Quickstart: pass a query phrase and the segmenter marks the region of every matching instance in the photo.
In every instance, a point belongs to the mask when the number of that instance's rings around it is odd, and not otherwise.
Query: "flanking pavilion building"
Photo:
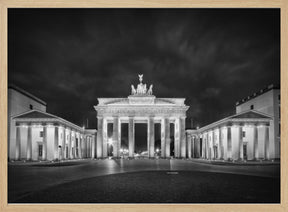
[[[12,118],[16,125],[16,142],[10,145],[11,150],[10,159],[15,160],[56,160],[88,158],[95,158],[95,146],[96,130],[90,130],[82,128],[68,121],[54,115],[38,110],[30,110],[30,111],[20,114]]]
[[[274,154],[273,150],[274,150],[269,134],[269,126],[272,119],[270,116],[254,110],[251,110],[233,115],[203,127],[197,130],[186,130],[187,136],[188,158],[200,158],[212,160],[218,159],[219,160],[243,160],[274,159]]]

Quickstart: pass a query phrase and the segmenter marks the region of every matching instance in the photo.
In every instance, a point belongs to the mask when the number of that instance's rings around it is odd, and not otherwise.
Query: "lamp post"
[[[158,159],[159,151],[160,151],[158,147],[156,150],[156,155]]]
[[[108,156],[112,156],[111,149],[112,145],[113,147],[113,142],[112,138],[109,138],[108,141],[108,147],[109,149]]]

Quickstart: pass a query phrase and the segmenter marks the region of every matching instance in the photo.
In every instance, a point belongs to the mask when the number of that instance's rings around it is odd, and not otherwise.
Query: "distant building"
[[[281,127],[280,118],[281,111],[280,110],[280,86],[269,85],[269,86],[247,97],[236,103],[236,113],[240,113],[244,111],[253,110],[261,112],[267,114],[273,118],[270,122],[269,131],[269,139],[271,147],[269,148],[271,153],[269,153],[272,158],[280,158],[280,131]]]
[[[16,126],[15,122],[12,118],[13,116],[35,109],[41,111],[46,112],[47,103],[42,100],[38,98],[24,90],[14,85],[10,84],[8,86],[8,142],[8,158],[14,158],[15,156],[15,150],[12,148],[15,146],[16,142]]]

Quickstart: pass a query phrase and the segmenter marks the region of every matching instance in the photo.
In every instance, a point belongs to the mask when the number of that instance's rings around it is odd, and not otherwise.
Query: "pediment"
[[[32,110],[27,112],[26,113],[15,116],[14,118],[20,119],[24,118],[22,119],[33,118],[46,118],[44,119],[50,118],[52,119],[57,118],[57,117],[51,114],[44,112],[36,110]]]
[[[260,113],[256,111],[253,110],[249,110],[251,111],[244,112],[240,114],[236,114],[231,117],[233,119],[239,119],[243,118],[245,119],[249,118],[258,119],[264,118],[263,119],[271,118],[271,117],[262,113]]]

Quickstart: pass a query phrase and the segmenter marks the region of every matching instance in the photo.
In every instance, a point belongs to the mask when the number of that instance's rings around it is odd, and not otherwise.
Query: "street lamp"
[[[158,158],[159,152],[160,151],[158,147],[156,150],[156,155]]]
[[[109,152],[109,156],[111,154],[112,157],[111,148],[113,144],[113,139],[112,138],[108,138],[108,142]]]
[[[113,142],[112,138],[109,138],[108,141],[108,145],[112,145],[113,143]]]

